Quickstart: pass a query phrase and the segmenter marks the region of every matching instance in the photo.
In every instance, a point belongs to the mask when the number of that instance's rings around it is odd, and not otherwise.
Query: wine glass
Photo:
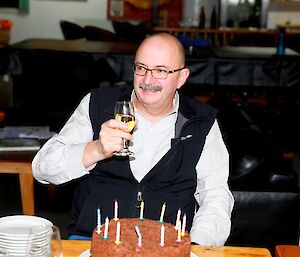
[[[115,104],[115,108],[114,112],[116,120],[121,121],[127,124],[128,126],[128,130],[127,128],[126,132],[131,133],[135,125],[134,107],[133,102],[129,101],[117,101]],[[129,142],[125,139],[123,139],[123,150],[118,152],[115,152],[114,155],[119,156],[126,156],[133,157],[134,153],[129,150],[128,147]]]
[[[57,226],[53,225],[52,227],[51,242],[51,249],[52,257],[63,257],[62,245],[61,241],[61,237],[59,228]]]

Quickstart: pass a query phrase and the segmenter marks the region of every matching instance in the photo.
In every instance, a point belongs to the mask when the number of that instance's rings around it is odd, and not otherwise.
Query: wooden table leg
[[[21,193],[22,204],[23,214],[28,215],[33,215],[35,214],[34,199],[34,179],[31,173],[20,173],[19,176],[20,189]]]

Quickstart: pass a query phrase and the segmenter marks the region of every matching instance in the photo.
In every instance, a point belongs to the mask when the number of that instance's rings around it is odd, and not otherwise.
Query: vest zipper
[[[132,206],[132,217],[137,217],[137,215],[139,215],[141,204],[143,200],[143,191],[142,193],[143,186],[142,189],[140,185],[138,185],[137,191],[136,195],[134,199],[134,204]]]
[[[143,200],[142,196],[142,192],[139,191],[137,194],[137,200],[138,202],[142,202]]]
[[[136,208],[140,208],[141,204],[141,203],[143,200],[142,196],[142,192],[140,191],[138,191],[137,193],[137,197],[136,201],[137,199]]]

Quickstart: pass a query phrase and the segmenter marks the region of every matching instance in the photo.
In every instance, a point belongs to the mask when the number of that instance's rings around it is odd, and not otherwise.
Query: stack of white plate
[[[9,256],[15,257],[22,256],[49,256],[51,253],[51,243],[52,228],[53,224],[49,221],[43,218],[33,216],[19,215],[12,216],[8,216],[0,218],[0,248],[3,252],[7,252]]]

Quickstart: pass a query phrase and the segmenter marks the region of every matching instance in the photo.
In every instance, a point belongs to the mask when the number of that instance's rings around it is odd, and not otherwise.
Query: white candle
[[[186,213],[183,217],[182,225],[181,232],[181,233],[182,238],[185,234],[186,224]]]
[[[97,233],[100,234],[101,230],[101,217],[100,208],[97,208]]]
[[[143,220],[144,219],[143,214],[144,216],[143,212],[144,214],[144,201],[141,202],[140,211],[140,218],[138,219]]]
[[[139,229],[137,225],[135,227],[136,234],[137,232],[138,240],[138,247],[141,247],[142,245],[142,237]]]
[[[175,230],[178,230],[180,228],[178,226],[181,214],[181,210],[179,209],[178,209],[176,221],[175,226]]]
[[[163,223],[161,226],[160,242],[160,246],[164,247],[163,246],[165,245],[164,240],[165,228]]]
[[[166,207],[166,203],[164,203],[162,207],[160,218],[159,222],[162,223],[163,221],[163,219]]]
[[[116,237],[115,244],[118,245],[121,243],[120,238],[120,221],[117,222]]]
[[[117,221],[118,219],[118,203],[115,199],[114,208],[114,220]]]
[[[108,233],[109,219],[107,216],[105,220],[105,225],[103,238],[106,239],[108,238]]]
[[[141,234],[139,229],[137,225],[135,226],[135,230],[136,232],[138,237],[141,237]]]
[[[178,231],[177,238],[176,242],[181,242],[181,228],[180,230],[181,226],[181,222],[179,219],[179,227]]]
[[[138,237],[138,244],[137,244],[140,249],[142,246],[142,237]]]

